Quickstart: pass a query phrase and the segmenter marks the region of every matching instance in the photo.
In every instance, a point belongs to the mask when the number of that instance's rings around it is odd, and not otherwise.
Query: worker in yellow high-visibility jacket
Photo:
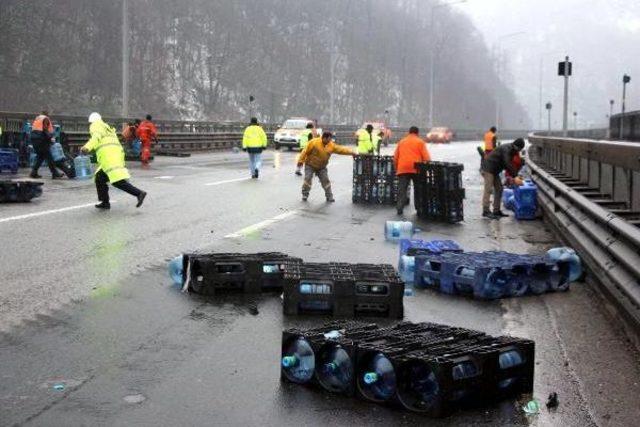
[[[115,187],[132,195],[137,198],[137,207],[141,206],[147,194],[146,192],[139,189],[132,185],[129,181],[130,175],[125,165],[125,152],[119,141],[116,130],[103,121],[99,113],[94,112],[89,117],[91,139],[80,150],[84,152],[88,152],[95,151],[98,165],[94,178],[100,204],[94,205],[99,209],[110,209],[109,193],[107,183],[109,182]]]
[[[365,129],[360,129],[356,132],[357,144],[357,150],[359,155],[374,154],[373,135],[373,126],[370,124],[368,124]]]
[[[261,153],[268,145],[267,135],[259,124],[257,118],[253,117],[251,120],[251,124],[245,130],[243,136],[242,147],[244,151],[248,152],[249,156],[249,164],[251,177],[256,180],[259,176],[259,172],[262,163],[261,158]]]

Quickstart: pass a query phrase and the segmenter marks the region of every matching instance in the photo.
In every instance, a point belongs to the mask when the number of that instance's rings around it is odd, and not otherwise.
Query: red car
[[[453,132],[449,128],[445,127],[434,127],[427,133],[426,138],[427,142],[436,143],[450,143],[453,138]]]

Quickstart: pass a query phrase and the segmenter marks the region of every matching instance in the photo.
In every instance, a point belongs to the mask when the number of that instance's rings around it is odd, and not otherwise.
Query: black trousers
[[[48,167],[53,177],[58,174],[58,173],[55,167],[53,159],[50,152],[50,143],[46,135],[41,132],[35,132],[31,133],[31,138],[34,149],[36,155],[36,159],[32,169],[32,173],[36,175],[44,160],[47,160]]]
[[[109,179],[107,174],[101,170],[96,173],[95,178],[95,182],[99,201],[109,203],[109,191],[107,183],[109,183]],[[134,196],[137,197],[143,192],[131,184],[128,180],[124,179],[113,183],[111,183],[114,187]]]
[[[416,183],[418,178],[418,174],[402,174],[398,175],[399,185],[398,192],[397,209],[402,210],[408,203],[408,191],[409,183],[413,181],[414,195],[414,206],[418,207],[417,206],[416,191]]]

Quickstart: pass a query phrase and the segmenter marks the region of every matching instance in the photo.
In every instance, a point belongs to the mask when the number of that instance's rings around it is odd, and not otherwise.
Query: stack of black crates
[[[241,254],[237,253],[183,254],[183,284],[186,288],[195,293],[206,295],[235,292],[242,293],[259,293],[265,291],[278,291],[282,289],[285,264],[289,263],[292,265],[303,262],[297,258],[290,257],[286,254],[274,252],[270,253]]]
[[[403,307],[404,285],[393,266],[385,265],[332,263],[286,263],[284,274],[284,313],[288,315],[309,314],[324,314],[339,317],[351,318],[361,316],[370,316],[396,318],[401,319],[403,315]]]
[[[463,203],[465,196],[462,179],[463,164],[431,161],[431,162],[416,164],[419,176],[415,191],[417,213],[420,218],[449,223],[456,223],[464,220]]]
[[[354,157],[353,168],[353,186],[352,199],[353,203],[366,204],[374,204],[393,205],[397,202],[398,188],[398,180],[396,176],[393,156],[358,155]]]
[[[493,337],[478,331],[430,323],[401,323],[394,326],[382,328],[376,325],[350,321],[335,321],[318,328],[306,329],[291,329],[283,331],[281,353],[281,380],[318,387],[330,392],[353,396],[369,401],[393,406],[435,417],[444,416],[459,408],[488,404],[505,398],[533,392],[534,358],[535,345],[533,341],[505,336]]]

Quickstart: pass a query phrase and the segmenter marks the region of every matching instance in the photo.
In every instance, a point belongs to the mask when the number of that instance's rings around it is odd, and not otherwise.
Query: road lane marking
[[[255,232],[261,229],[295,215],[299,212],[296,210],[292,210],[294,211],[289,211],[271,218],[257,223],[244,228],[236,232],[226,235],[225,238],[239,238]]]
[[[168,176],[159,176],[155,177],[155,179],[168,180],[174,179],[175,177],[176,176],[172,176],[166,175]]]
[[[87,204],[79,205],[56,209],[38,212],[0,219],[0,223],[21,220],[53,214],[65,212],[84,208],[94,206],[94,203],[89,203]],[[113,203],[113,201],[110,202]]]
[[[204,184],[206,186],[214,186],[221,185],[229,183],[244,181],[252,179],[249,177],[244,177],[246,178],[241,178],[226,180],[220,181]]]

